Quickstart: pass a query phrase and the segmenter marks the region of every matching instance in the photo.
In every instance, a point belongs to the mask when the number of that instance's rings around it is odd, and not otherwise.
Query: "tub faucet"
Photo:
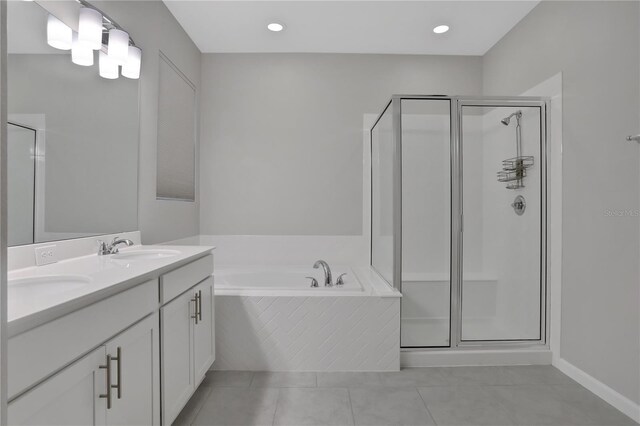
[[[101,240],[98,240],[99,247],[98,251],[98,255],[104,255],[115,254],[119,251],[117,246],[120,244],[124,244],[127,246],[133,246],[134,244],[132,240],[126,239],[120,239],[119,237],[115,237],[111,243],[112,244],[108,244]]]
[[[328,263],[323,260],[317,260],[313,266],[314,270],[322,266],[324,273],[325,278],[325,282],[324,283],[325,287],[329,287],[333,286],[331,270],[328,264]]]

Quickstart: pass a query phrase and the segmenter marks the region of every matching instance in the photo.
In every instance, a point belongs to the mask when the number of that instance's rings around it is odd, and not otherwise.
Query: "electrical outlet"
[[[36,265],[40,266],[57,262],[57,256],[56,245],[51,245],[35,248],[35,255]]]

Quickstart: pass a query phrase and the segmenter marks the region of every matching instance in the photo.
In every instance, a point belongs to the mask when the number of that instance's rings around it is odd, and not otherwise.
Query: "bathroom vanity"
[[[215,358],[213,260],[212,247],[134,246],[112,255],[86,255],[43,266],[35,266],[12,271],[9,275],[8,371],[9,425],[57,424],[111,425],[116,424],[171,424],[205,376]]]

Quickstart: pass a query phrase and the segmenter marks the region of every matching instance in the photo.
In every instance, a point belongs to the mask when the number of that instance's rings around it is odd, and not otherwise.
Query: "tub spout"
[[[324,283],[325,287],[329,287],[333,286],[331,270],[328,264],[328,263],[323,260],[317,260],[313,266],[314,270],[322,266],[324,273],[325,278]]]

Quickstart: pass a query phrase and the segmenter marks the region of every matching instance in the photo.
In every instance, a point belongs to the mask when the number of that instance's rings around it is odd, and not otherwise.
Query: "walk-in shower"
[[[402,292],[401,313],[401,345],[405,350],[447,348],[463,349],[544,347],[548,340],[547,318],[546,183],[548,100],[541,98],[479,98],[450,96],[393,96],[371,130],[371,188],[372,192],[371,241],[371,266],[387,281]]]

